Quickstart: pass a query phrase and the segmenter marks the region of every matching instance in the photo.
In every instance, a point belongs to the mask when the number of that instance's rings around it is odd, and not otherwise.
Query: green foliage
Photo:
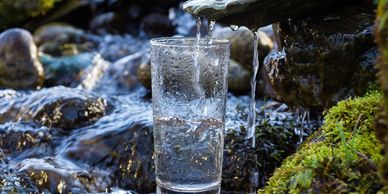
[[[52,8],[57,0],[2,0],[0,3],[0,29],[4,29],[7,27],[17,26],[19,24],[29,18],[34,18],[42,15]]]
[[[301,146],[297,153],[287,158],[283,163],[281,167],[277,169],[263,190],[259,190],[259,193],[349,193],[353,192],[366,193],[376,193],[382,186],[376,168],[377,164],[382,160],[381,150],[382,146],[376,138],[373,130],[374,122],[374,117],[378,111],[377,107],[382,103],[382,96],[377,92],[370,92],[366,96],[342,101],[328,111],[325,116],[325,122],[321,129],[313,134],[306,143]]]

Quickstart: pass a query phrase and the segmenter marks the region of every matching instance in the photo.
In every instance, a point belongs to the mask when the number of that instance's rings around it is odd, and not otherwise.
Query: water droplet
[[[233,31],[237,31],[239,28],[239,26],[235,25],[231,25],[229,26]]]

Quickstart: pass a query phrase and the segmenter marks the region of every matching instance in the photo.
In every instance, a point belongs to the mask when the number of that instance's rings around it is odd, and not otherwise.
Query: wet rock
[[[139,81],[145,88],[150,89],[151,89],[151,65],[148,63],[144,63],[140,65],[138,69],[137,74]]]
[[[153,13],[144,17],[142,21],[142,29],[146,35],[151,37],[158,36],[171,36],[173,35],[175,31],[175,27],[172,22],[168,17],[168,16],[157,13]]]
[[[54,87],[40,90],[27,95],[23,95],[7,99],[8,98],[3,98],[0,105],[1,110],[0,121],[17,121],[36,122],[50,128],[74,129],[94,123],[101,117],[109,113],[112,109],[112,105],[104,99],[93,94],[80,89],[63,87]]]
[[[23,105],[19,116],[25,120],[32,120],[48,127],[53,127],[67,129],[74,129],[94,123],[101,117],[109,113],[111,106],[106,100],[78,89],[73,89],[62,87],[53,87],[55,88],[45,89],[32,94]]]
[[[89,52],[95,49],[96,45],[91,39],[83,30],[75,28],[70,25],[63,23],[51,23],[42,26],[37,29],[34,33],[35,40],[41,52],[55,56],[72,55],[77,54],[81,52]]]
[[[377,50],[374,43],[373,34],[374,16],[367,13],[361,15],[357,8],[343,10],[339,13],[335,13],[329,14],[324,17],[315,17],[303,20],[284,23],[280,24],[280,36],[284,45],[287,60],[273,60],[272,62],[265,64],[265,69],[269,76],[272,85],[278,96],[288,104],[307,107],[314,109],[322,109],[333,105],[340,100],[356,95],[362,95],[371,84],[375,83],[375,73],[374,62],[377,54]]]
[[[152,157],[153,153],[153,133],[151,121],[152,116],[150,111],[144,112],[142,109],[134,111],[128,112],[128,110],[123,111],[118,111],[100,121],[93,126],[87,127],[83,129],[84,133],[69,137],[74,139],[68,146],[61,155],[66,158],[80,165],[87,165],[91,169],[104,169],[111,175],[112,181],[117,186],[121,188],[134,190],[140,193],[147,193],[154,192],[156,187],[153,161]],[[110,120],[114,118],[115,124]],[[138,111],[142,111],[139,115]],[[143,120],[138,120],[140,118]]]
[[[15,28],[7,30],[0,34],[0,87],[4,87],[16,89],[32,89],[41,86],[43,83],[43,79],[44,75],[43,68],[41,64],[38,60],[37,49],[33,41],[31,34],[27,31],[22,29]]]
[[[248,70],[252,71],[253,46],[253,39],[254,37],[252,31],[245,27],[240,27],[237,31],[233,31],[229,28],[223,28],[219,30],[215,30],[214,35],[217,38],[224,39],[228,39],[231,44],[231,52],[230,54],[232,59],[233,59],[242,65]],[[273,44],[270,38],[263,32],[259,31],[259,41],[258,48],[260,61],[262,61],[269,52],[273,47]]]
[[[140,84],[138,75],[139,71],[143,71],[138,69],[140,68],[139,67],[142,62],[142,57],[143,57],[142,53],[134,53],[133,55],[129,55],[118,60],[114,63],[112,64],[108,70],[109,75],[112,79],[116,81],[116,84],[125,88],[128,90],[133,91],[138,88],[141,84]]]
[[[225,142],[223,167],[222,186],[221,185],[222,190],[231,192],[232,191],[238,192],[244,191],[248,192],[251,187],[252,170],[255,169],[259,172],[258,177],[258,187],[263,187],[267,179],[271,176],[273,172],[281,163],[283,159],[295,151],[298,140],[297,136],[291,127],[275,127],[268,124],[261,124],[256,128],[257,146],[255,149],[250,146],[251,141],[246,139],[246,131],[239,133],[230,133],[226,135]]]
[[[20,174],[14,171],[10,164],[0,160],[0,183],[1,181],[0,188],[1,194],[18,193],[37,193],[38,191],[33,183],[29,182],[29,180],[27,176],[20,176]]]
[[[78,83],[80,78],[79,76],[80,72],[89,66],[93,63],[93,59],[96,54],[94,53],[81,53],[76,55],[70,56],[57,57],[53,57],[49,55],[43,54],[40,56],[40,60],[44,67],[45,73],[45,86],[48,87],[56,86],[60,85],[65,86],[74,86]]]
[[[240,64],[233,60],[230,60],[230,63],[228,67],[228,91],[233,93],[236,94],[245,94],[249,92],[250,90],[250,82],[251,76],[250,72],[246,69]]]
[[[20,23],[24,22],[28,19],[43,15],[54,6],[54,3],[59,1],[53,0],[37,0],[33,1],[27,0],[17,0],[15,1],[2,1],[0,8],[0,30],[10,26],[20,25]]]
[[[37,159],[37,158],[26,159],[16,165],[16,167],[18,170],[19,176],[23,175],[29,177],[31,182],[37,187],[40,192],[47,191],[51,193],[81,193],[86,191],[91,192],[105,192],[108,188],[110,183],[108,178],[108,174],[102,171],[96,172],[88,172],[81,169],[77,166],[65,160],[60,160],[56,158],[50,157]]]
[[[31,155],[37,156],[38,153],[36,151],[40,150],[40,153],[44,152],[44,156],[49,154],[53,151],[49,147],[50,142],[51,144],[52,136],[48,128],[32,123],[18,123],[8,122],[8,123],[0,125],[0,148],[4,154],[13,156],[13,157],[17,156],[22,152],[28,149],[34,149],[29,151],[29,153],[25,153],[22,155],[27,156],[25,155],[33,156]]]
[[[197,17],[203,17],[215,20],[231,25],[247,26],[252,29],[256,29],[259,27],[265,26],[280,21],[284,21],[290,18],[295,18],[297,17],[302,18],[305,16],[315,15],[325,10],[341,9],[346,6],[358,4],[365,4],[370,5],[370,1],[358,0],[346,0],[342,1],[330,0],[325,1],[315,0],[295,0],[291,2],[285,1],[259,0],[219,1],[215,0],[201,1],[192,0],[187,2],[182,6],[186,11]]]

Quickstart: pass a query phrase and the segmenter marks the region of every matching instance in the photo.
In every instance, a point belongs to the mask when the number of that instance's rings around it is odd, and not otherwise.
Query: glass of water
[[[154,130],[155,158],[157,189],[157,193],[219,193],[221,180],[224,134],[224,126],[227,90],[227,70],[229,62],[230,46],[228,40],[209,39],[179,38],[158,38],[151,41],[152,88]]]

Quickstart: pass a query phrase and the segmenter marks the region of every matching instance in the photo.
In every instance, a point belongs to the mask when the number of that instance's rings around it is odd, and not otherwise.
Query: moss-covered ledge
[[[379,115],[378,120],[376,123],[376,134],[379,139],[383,142],[385,152],[385,156],[383,160],[380,165],[380,173],[382,177],[385,181],[385,193],[388,193],[388,0],[379,0],[377,12],[376,29],[376,41],[378,45],[380,54],[378,58],[377,66],[379,70],[378,76],[380,81],[381,88],[383,92],[384,96],[384,108]]]
[[[382,183],[377,171],[377,166],[384,156],[381,155],[382,147],[381,143],[377,140],[373,129],[374,125],[375,117],[378,111],[378,107],[382,102],[382,95],[377,92],[371,92],[365,96],[339,102],[336,106],[328,110],[325,114],[325,122],[321,129],[312,134],[308,140],[301,146],[297,153],[287,158],[268,181],[266,187],[257,193],[348,193],[352,192],[363,193],[377,193],[382,187]]]

